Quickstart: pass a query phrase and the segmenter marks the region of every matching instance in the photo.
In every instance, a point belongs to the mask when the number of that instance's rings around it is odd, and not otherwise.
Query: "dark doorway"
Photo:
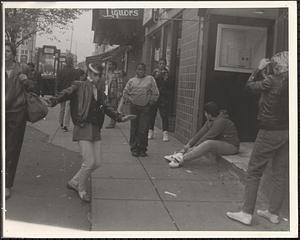
[[[205,92],[205,102],[210,101],[215,101],[220,107],[228,110],[230,117],[236,125],[239,133],[240,140],[245,142],[254,141],[258,130],[258,124],[256,119],[258,107],[258,102],[259,96],[245,91],[245,85],[251,73],[246,71],[234,69],[228,70],[223,70],[222,66],[216,69],[216,51],[223,51],[224,49],[217,49],[217,38],[220,34],[220,24],[229,25],[237,25],[239,29],[235,32],[233,29],[232,33],[233,37],[227,37],[229,42],[231,41],[232,49],[227,51],[233,60],[228,60],[228,65],[246,67],[251,67],[251,57],[252,59],[252,64],[258,65],[256,58],[247,49],[248,48],[239,42],[242,41],[249,41],[241,34],[237,34],[238,30],[243,31],[243,25],[246,30],[254,27],[266,29],[265,50],[265,57],[269,57],[272,55],[273,45],[273,30],[274,22],[273,20],[249,18],[224,16],[216,15],[212,15],[210,16],[208,52],[206,81]],[[240,53],[234,50],[237,44],[240,44]],[[220,55],[218,58],[226,60],[226,57]],[[240,58],[241,63],[236,63],[236,59]],[[233,38],[237,38],[238,43]],[[219,44],[219,46],[224,47],[224,46]]]

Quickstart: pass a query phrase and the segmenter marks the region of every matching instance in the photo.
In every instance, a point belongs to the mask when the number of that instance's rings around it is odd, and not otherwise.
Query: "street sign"
[[[125,20],[123,19],[132,20],[137,20],[142,19],[143,15],[143,9],[99,9],[99,19],[110,19]]]
[[[147,24],[152,18],[153,16],[153,9],[151,8],[147,8],[149,9],[144,9],[143,21],[143,25]]]

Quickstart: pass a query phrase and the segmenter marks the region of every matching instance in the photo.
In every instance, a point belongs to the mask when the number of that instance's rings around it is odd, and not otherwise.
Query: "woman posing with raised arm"
[[[118,122],[124,122],[135,117],[136,116],[124,116],[105,105],[104,85],[101,77],[102,71],[102,67],[100,63],[88,64],[88,75],[86,81],[74,81],[72,85],[59,93],[56,97],[52,97],[48,99],[49,106],[54,106],[59,103],[70,99],[71,116],[74,124],[73,135],[73,141],[78,141],[83,158],[83,162],[79,170],[68,183],[67,187],[76,191],[78,191],[79,197],[84,201],[90,202],[90,197],[87,193],[87,182],[93,170],[95,170],[100,163],[101,155],[100,139],[101,139],[100,133],[104,120],[105,114]]]

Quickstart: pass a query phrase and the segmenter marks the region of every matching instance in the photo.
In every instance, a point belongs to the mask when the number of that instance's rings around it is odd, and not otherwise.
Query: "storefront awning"
[[[116,48],[98,55],[92,56],[90,56],[86,57],[86,63],[88,64],[92,62],[100,61],[103,62],[113,58],[120,55],[126,51],[131,49],[131,46],[127,45],[128,46],[120,46]]]
[[[143,36],[143,9],[93,9],[93,17],[92,30],[94,30],[94,43],[102,44],[104,40],[108,41],[111,45],[114,44],[120,45],[133,44],[142,40]]]

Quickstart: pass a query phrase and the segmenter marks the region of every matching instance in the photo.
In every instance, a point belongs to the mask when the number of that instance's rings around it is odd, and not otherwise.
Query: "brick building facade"
[[[228,110],[232,119],[237,126],[242,141],[254,141],[257,131],[257,123],[256,118],[258,98],[247,94],[244,90],[245,83],[253,70],[257,65],[260,58],[272,56],[275,52],[288,49],[287,42],[287,8],[271,9],[204,9],[189,8],[185,9],[147,9],[144,13],[143,25],[145,29],[145,35],[142,60],[147,64],[149,74],[151,72],[160,57],[166,58],[172,84],[170,100],[170,125],[175,135],[180,141],[185,142],[201,127],[205,120],[203,108],[206,101],[215,101],[220,107]],[[160,127],[160,118],[155,124]]]

